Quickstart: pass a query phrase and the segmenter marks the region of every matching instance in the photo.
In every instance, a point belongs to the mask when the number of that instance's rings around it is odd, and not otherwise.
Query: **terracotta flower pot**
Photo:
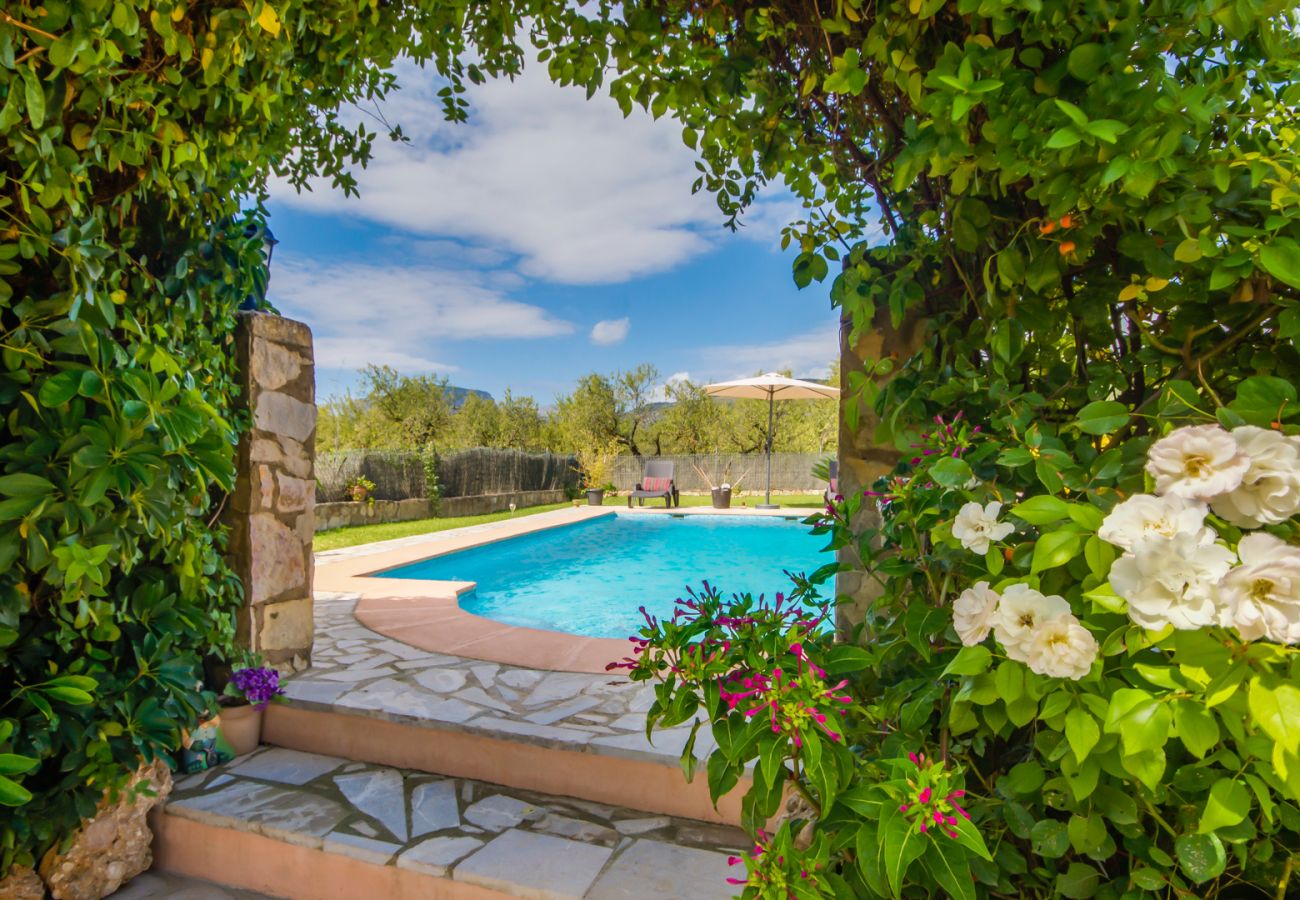
[[[242,706],[224,707],[220,712],[220,722],[222,733],[236,754],[243,755],[251,752],[257,748],[260,742],[264,711],[247,704]]]

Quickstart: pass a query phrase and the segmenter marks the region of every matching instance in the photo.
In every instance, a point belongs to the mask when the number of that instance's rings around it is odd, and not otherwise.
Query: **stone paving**
[[[316,634],[311,668],[285,681],[286,694],[296,706],[479,733],[563,749],[675,763],[689,736],[689,726],[655,732],[652,744],[644,735],[645,713],[653,701],[653,687],[647,683],[635,684],[617,672],[597,675],[528,669],[435,653],[404,644],[367,629],[352,616],[358,595],[316,592]],[[702,759],[714,746],[710,732],[700,731],[694,751]]]
[[[486,887],[517,896],[611,900],[618,898],[670,898],[708,900],[733,896],[727,857],[748,844],[744,834],[736,829],[622,809],[574,799],[559,798],[467,780],[447,778],[279,748],[265,748],[225,766],[178,780],[166,812],[211,825],[254,832],[282,841],[345,855],[376,865],[390,865]],[[250,898],[254,895],[231,893],[193,894],[193,900]],[[132,900],[166,895],[137,891]]]
[[[168,873],[150,871],[138,876],[109,897],[113,900],[270,900],[266,895],[220,886],[208,882]]]

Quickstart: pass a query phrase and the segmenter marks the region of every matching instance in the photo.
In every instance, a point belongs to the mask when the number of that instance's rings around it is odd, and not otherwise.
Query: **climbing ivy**
[[[350,168],[365,164],[377,135],[342,112],[347,106],[375,102],[394,86],[390,66],[401,54],[432,66],[444,80],[444,111],[451,120],[465,119],[464,83],[519,69],[519,16],[545,11],[549,3],[216,0],[202,5],[171,0],[18,0],[0,13],[0,478],[0,874],[14,862],[30,864],[143,760],[170,751],[212,698],[202,691],[202,659],[229,653],[241,588],[222,560],[223,538],[217,519],[234,478],[233,448],[242,424],[234,413],[232,333],[239,304],[264,293],[267,275],[259,234],[268,179],[278,176],[299,187],[317,176],[344,192],[356,190]]]

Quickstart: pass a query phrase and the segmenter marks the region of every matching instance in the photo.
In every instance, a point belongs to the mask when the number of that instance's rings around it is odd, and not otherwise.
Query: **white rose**
[[[1029,645],[1026,662],[1031,670],[1040,675],[1078,680],[1088,674],[1099,651],[1099,645],[1091,633],[1081,625],[1075,616],[1067,613],[1042,622],[1035,631]]]
[[[964,645],[969,646],[982,642],[988,635],[993,625],[993,618],[1000,598],[997,592],[993,591],[987,581],[980,581],[960,594],[953,604],[954,627]]]
[[[1175,495],[1157,496],[1140,493],[1120,503],[1107,515],[1098,531],[1098,536],[1107,542],[1130,551],[1136,542],[1148,536],[1172,537],[1177,534],[1184,533],[1195,535],[1198,543],[1211,544],[1217,535],[1203,524],[1208,510],[1205,502],[1191,500]]]
[[[1159,629],[1169,625],[1187,631],[1221,622],[1217,584],[1234,562],[1234,553],[1219,544],[1202,544],[1196,534],[1184,532],[1168,537],[1150,536],[1137,541],[1130,552],[1114,562],[1109,572],[1109,581],[1115,592],[1128,601],[1130,619],[1145,628]]]
[[[1285,644],[1300,644],[1300,548],[1286,543],[1268,533],[1259,532],[1241,538],[1238,549],[1242,564],[1226,574],[1219,586],[1228,622],[1247,640],[1266,639]]]
[[[1003,591],[993,618],[993,632],[1009,658],[1023,662],[1027,661],[1029,649],[1034,633],[1041,622],[1070,613],[1069,603],[1059,595],[1046,595],[1024,584],[1014,584]]]
[[[961,543],[964,548],[982,555],[988,552],[991,542],[1002,540],[1014,530],[1014,524],[997,522],[1002,503],[994,501],[982,507],[976,502],[969,502],[961,508],[954,521],[951,532]]]
[[[1146,469],[1156,481],[1156,494],[1173,494],[1190,499],[1209,500],[1238,488],[1251,463],[1231,435],[1216,424],[1179,428],[1150,447]]]
[[[1300,511],[1300,437],[1287,436],[1273,430],[1252,426],[1241,426],[1230,432],[1241,453],[1247,458],[1249,465],[1239,486],[1213,500],[1213,511],[1239,527],[1256,527],[1285,521]]]

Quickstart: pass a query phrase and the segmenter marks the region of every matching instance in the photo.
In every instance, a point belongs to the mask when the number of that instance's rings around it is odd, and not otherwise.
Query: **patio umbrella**
[[[740,399],[767,399],[769,403],[769,419],[766,442],[767,470],[766,502],[758,508],[778,508],[771,501],[771,460],[774,400],[800,400],[837,399],[840,392],[838,388],[819,383],[800,380],[769,372],[755,377],[706,385],[705,392],[713,396]]]

